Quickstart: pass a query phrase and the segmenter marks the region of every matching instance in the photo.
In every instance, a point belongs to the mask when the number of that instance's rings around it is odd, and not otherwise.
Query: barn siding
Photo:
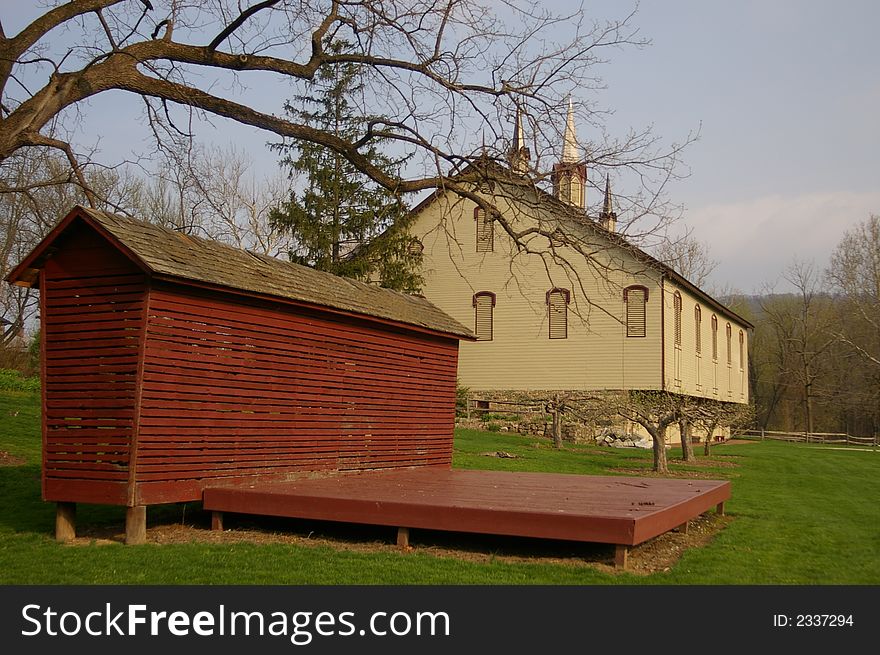
[[[47,261],[41,282],[42,345],[44,354],[44,447],[43,498],[50,500],[125,504],[129,477],[130,442],[135,428],[135,395],[146,286],[146,276],[125,257],[92,231],[82,226],[74,229],[65,237],[62,250]]]
[[[666,388],[672,391],[721,401],[743,403],[749,402],[748,385],[748,327],[705,302],[701,302],[694,293],[668,279],[665,284],[665,325]],[[680,349],[675,347],[674,340],[674,295],[677,290],[682,295],[682,340]],[[701,355],[697,356],[694,308],[698,303],[701,308]],[[718,361],[712,359],[712,342],[711,319],[714,314],[718,319]],[[727,362],[726,323],[732,326],[732,361],[729,367]],[[744,336],[743,361],[740,361],[738,338],[741,330]],[[676,357],[678,361],[679,378],[676,378]]]
[[[556,253],[577,267],[576,274],[540,255],[521,252],[497,225],[493,252],[478,252],[472,204],[446,193],[420,212],[409,231],[423,243],[424,294],[431,302],[464,325],[475,327],[474,293],[489,292],[496,294],[492,339],[460,344],[459,382],[475,392],[516,389],[528,391],[630,389],[660,389],[662,385],[662,341],[660,275],[647,269],[622,249],[605,240],[599,231],[595,237],[596,265],[590,265],[568,246],[556,246]],[[626,308],[623,289],[635,283],[649,289],[647,305],[645,337],[626,337]],[[492,198],[516,229],[525,229],[545,221],[544,228],[555,227],[557,219],[527,205],[508,204],[501,195]],[[549,338],[547,292],[553,288],[569,289],[567,338]],[[535,236],[530,246],[538,253],[550,245],[544,237]]]
[[[139,503],[153,503],[200,498],[202,489],[213,480],[283,478],[306,471],[343,471],[429,465],[450,466],[452,449],[457,355],[457,340],[375,325],[363,320],[341,316],[333,318],[318,310],[250,300],[168,284],[155,286],[150,290],[136,467]]]

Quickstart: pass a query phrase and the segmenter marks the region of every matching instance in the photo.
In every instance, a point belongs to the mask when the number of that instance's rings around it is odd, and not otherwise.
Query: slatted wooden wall
[[[381,325],[347,316],[178,286],[154,284],[150,292],[136,468],[139,502],[148,504],[200,498],[204,486],[216,480],[245,482],[254,479],[283,479],[305,471],[345,471],[408,466],[451,465],[458,341]]]
[[[89,229],[82,227],[69,232],[56,255],[47,261],[41,280],[41,301],[44,379],[43,496],[47,500],[126,504],[128,490],[130,446],[134,431],[139,339],[142,333],[146,281],[144,275],[127,259]]]

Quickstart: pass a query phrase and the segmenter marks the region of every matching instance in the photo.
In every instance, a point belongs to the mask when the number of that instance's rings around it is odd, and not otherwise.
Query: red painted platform
[[[258,484],[248,487],[211,487],[204,491],[203,508],[214,511],[324,520],[414,528],[596,542],[633,546],[673,529],[730,498],[730,482],[714,480],[647,478],[445,469],[435,466],[320,477],[291,482]]]

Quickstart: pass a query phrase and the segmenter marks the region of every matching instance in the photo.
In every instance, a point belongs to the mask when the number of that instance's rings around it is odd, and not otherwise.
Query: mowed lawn
[[[691,470],[732,481],[733,497],[726,507],[732,520],[708,545],[688,550],[669,570],[647,576],[584,565],[577,559],[578,544],[569,549],[574,555],[541,562],[490,556],[499,539],[462,540],[468,546],[456,557],[455,539],[444,539],[442,550],[421,542],[414,532],[415,549],[407,553],[369,545],[384,533],[367,530],[360,544],[348,533],[344,541],[322,540],[320,546],[303,543],[201,542],[158,544],[130,547],[103,540],[62,546],[53,540],[54,506],[40,500],[39,397],[33,393],[0,391],[0,479],[0,584],[655,584],[879,584],[880,575],[880,451],[822,450],[807,445],[770,442],[720,446],[696,468],[673,462],[674,471]],[[557,452],[539,438],[466,430],[457,431],[455,465],[465,468],[619,475],[621,470],[650,469],[650,452],[572,446]],[[83,505],[78,508],[78,526],[122,532],[123,509]],[[149,509],[149,525],[181,523],[206,525],[206,515],[194,504]],[[269,524],[270,530],[298,529],[296,522]],[[516,459],[485,456],[495,450],[513,454]]]

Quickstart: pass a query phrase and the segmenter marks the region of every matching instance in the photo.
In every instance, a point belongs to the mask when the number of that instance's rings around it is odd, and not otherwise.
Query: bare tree
[[[797,293],[781,302],[770,303],[762,300],[762,310],[765,320],[771,325],[776,339],[779,370],[796,384],[800,391],[804,415],[804,430],[809,433],[814,432],[814,403],[819,393],[817,386],[822,380],[828,364],[830,351],[834,341],[832,330],[835,318],[830,297],[822,292],[814,266],[808,263],[794,262],[787,270],[784,277],[795,289]]]
[[[286,196],[287,182],[280,173],[258,180],[252,172],[252,162],[248,157],[234,148],[204,147],[185,140],[175,147],[165,149],[155,167],[142,173],[142,187],[127,199],[124,211],[181,232],[218,240],[236,247],[274,256],[282,255],[290,249],[292,239],[270,225],[269,212]]]
[[[709,456],[711,452],[711,447],[715,432],[718,427],[725,427],[730,429],[732,435],[737,429],[749,426],[754,421],[754,406],[746,404],[723,402],[708,399],[694,407],[694,424],[702,427],[705,433],[704,455]]]
[[[880,367],[880,216],[873,215],[853,229],[847,232],[834,251],[827,274],[833,290],[842,297],[845,305],[845,313],[839,329],[835,330],[835,335],[854,352],[872,366]]]
[[[682,451],[682,461],[691,461],[695,458],[691,439],[693,422],[686,411],[682,411],[678,419],[678,423],[680,435],[680,443]]]
[[[9,186],[20,189],[18,193],[0,194],[0,277],[4,277],[48,232],[59,218],[69,211],[72,205],[85,202],[85,196],[78,185],[67,184],[71,174],[69,163],[46,147],[20,151],[0,163],[0,178]],[[3,343],[20,337],[31,321],[36,311],[36,298],[33,289],[4,285],[0,291],[0,308],[6,321]],[[86,172],[86,180],[96,197],[104,198],[115,204],[130,196],[139,185],[131,176],[112,170],[96,168]]]
[[[574,93],[582,116],[598,127],[602,114],[587,94],[602,85],[596,74],[604,53],[619,46],[643,44],[629,17],[589,22],[580,9],[560,16],[524,0],[431,0],[415,4],[402,0],[320,0],[256,0],[248,5],[230,0],[194,4],[175,0],[73,0],[47,10],[12,37],[0,28],[0,161],[26,148],[49,147],[62,154],[90,204],[100,204],[83,171],[91,164],[72,140],[49,131],[49,127],[85,107],[84,102],[107,91],[121,91],[143,98],[146,116],[159,148],[174,148],[173,143],[189,138],[196,117],[222,117],[291,139],[319,144],[337,152],[381,186],[402,193],[446,188],[493,211],[491,202],[473,190],[488,169],[470,170],[465,166],[483,156],[502,162],[507,150],[500,136],[518,106],[530,128],[532,182],[543,185],[548,156],[560,141],[567,96]],[[343,138],[243,101],[249,81],[271,75],[297,89],[324,67],[341,63],[355,63],[368,69],[368,84],[361,99],[363,116],[376,116],[354,138]],[[604,138],[587,146],[586,162],[596,168],[632,172],[635,188],[620,196],[631,219],[645,218],[646,232],[653,232],[670,217],[663,190],[675,173],[681,145],[662,146],[650,132],[635,130],[619,139]],[[405,174],[390,173],[372,163],[364,154],[378,139],[393,143],[410,162]],[[540,235],[546,251],[551,232],[538,226],[523,227],[496,210],[491,216],[523,249],[535,248],[533,236]],[[338,36],[353,44],[353,50],[333,54],[323,44]],[[489,133],[489,147],[480,149],[472,135]],[[16,186],[3,179],[0,191],[16,191]],[[575,249],[590,258],[590,246]],[[233,94],[216,90],[232,86]]]
[[[688,397],[661,391],[631,391],[620,393],[609,392],[603,399],[609,413],[613,413],[625,419],[639,424],[648,432],[653,442],[653,471],[663,473],[668,472],[666,448],[666,436],[668,427],[679,420],[682,416],[684,404],[690,401]]]
[[[655,257],[672,268],[681,275],[697,286],[703,288],[708,284],[709,277],[719,263],[711,258],[708,244],[697,240],[688,233],[681,237],[660,242],[654,250]]]

